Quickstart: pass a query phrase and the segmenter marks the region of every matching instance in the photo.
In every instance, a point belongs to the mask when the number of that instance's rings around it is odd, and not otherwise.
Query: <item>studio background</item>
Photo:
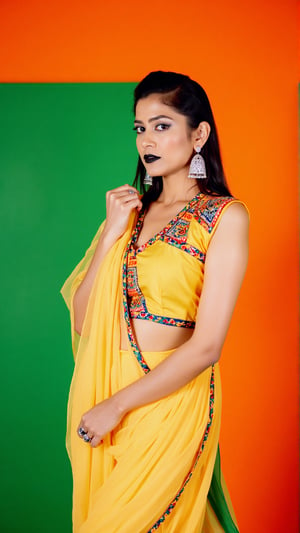
[[[222,464],[242,533],[298,533],[297,352],[297,113],[296,31],[297,5],[296,1],[244,2],[215,0],[211,5],[197,1],[176,4],[155,0],[148,6],[136,1],[101,3],[60,2],[4,1],[0,3],[0,207],[2,268],[1,342],[2,468],[0,530],[11,533],[67,533],[71,531],[71,474],[64,446],[66,401],[72,368],[68,315],[59,292],[62,283],[83,254],[105,214],[104,191],[133,179],[136,161],[135,138],[132,128],[132,91],[137,81],[151,70],[162,69],[186,73],[201,83],[208,92],[216,119],[225,168],[233,194],[246,202],[251,212],[250,263],[222,356],[223,393],[224,397],[221,442]]]

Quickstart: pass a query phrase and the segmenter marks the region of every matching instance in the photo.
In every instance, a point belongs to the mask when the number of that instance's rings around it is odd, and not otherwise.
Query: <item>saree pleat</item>
[[[65,283],[62,293],[70,308],[75,365],[68,405],[67,447],[72,466],[73,478],[73,533],[149,533],[158,529],[164,533],[183,532],[194,533],[218,531],[209,528],[215,516],[207,501],[217,455],[221,412],[221,389],[218,363],[207,369],[185,386],[165,398],[134,410],[125,416],[119,426],[104,438],[104,443],[93,449],[77,437],[77,428],[82,414],[98,403],[144,375],[144,371],[128,343],[128,350],[120,350],[120,310],[122,295],[122,272],[123,256],[135,222],[132,216],[128,229],[107,254],[100,266],[89,300],[81,337],[74,332],[73,299],[76,290],[84,278],[101,232],[95,238],[85,257]],[[161,352],[143,352],[142,356],[150,370],[170,355],[173,351]]]

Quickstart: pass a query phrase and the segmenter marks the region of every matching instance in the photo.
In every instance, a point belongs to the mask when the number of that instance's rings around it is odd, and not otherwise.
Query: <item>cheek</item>
[[[175,151],[178,155],[178,156],[183,155],[192,150],[190,146],[190,144],[185,136],[179,135],[175,135],[177,136],[172,136],[168,141],[168,146],[169,150]]]

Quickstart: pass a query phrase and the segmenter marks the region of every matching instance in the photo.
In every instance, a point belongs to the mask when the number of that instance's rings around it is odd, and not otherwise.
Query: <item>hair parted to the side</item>
[[[209,100],[203,88],[195,81],[185,75],[173,72],[155,71],[148,74],[136,87],[134,93],[134,114],[139,100],[153,94],[161,94],[163,103],[170,106],[182,115],[186,116],[188,125],[192,129],[196,129],[201,121],[205,121],[209,123],[211,129],[210,134],[206,142],[202,148],[201,153],[205,160],[207,179],[196,180],[200,191],[206,194],[221,196],[231,196],[226,180],[222,163],[218,138],[215,122]],[[134,184],[144,195],[143,200],[144,205],[148,205],[159,197],[163,186],[162,177],[153,177],[153,185],[146,191],[143,181],[146,173],[144,166],[139,156]]]

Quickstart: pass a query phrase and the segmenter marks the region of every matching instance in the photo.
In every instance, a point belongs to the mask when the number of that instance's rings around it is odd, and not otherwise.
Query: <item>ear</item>
[[[210,134],[211,128],[208,122],[204,121],[200,122],[199,126],[195,129],[193,133],[194,148],[196,151],[196,147],[198,146],[202,147],[206,142]]]

